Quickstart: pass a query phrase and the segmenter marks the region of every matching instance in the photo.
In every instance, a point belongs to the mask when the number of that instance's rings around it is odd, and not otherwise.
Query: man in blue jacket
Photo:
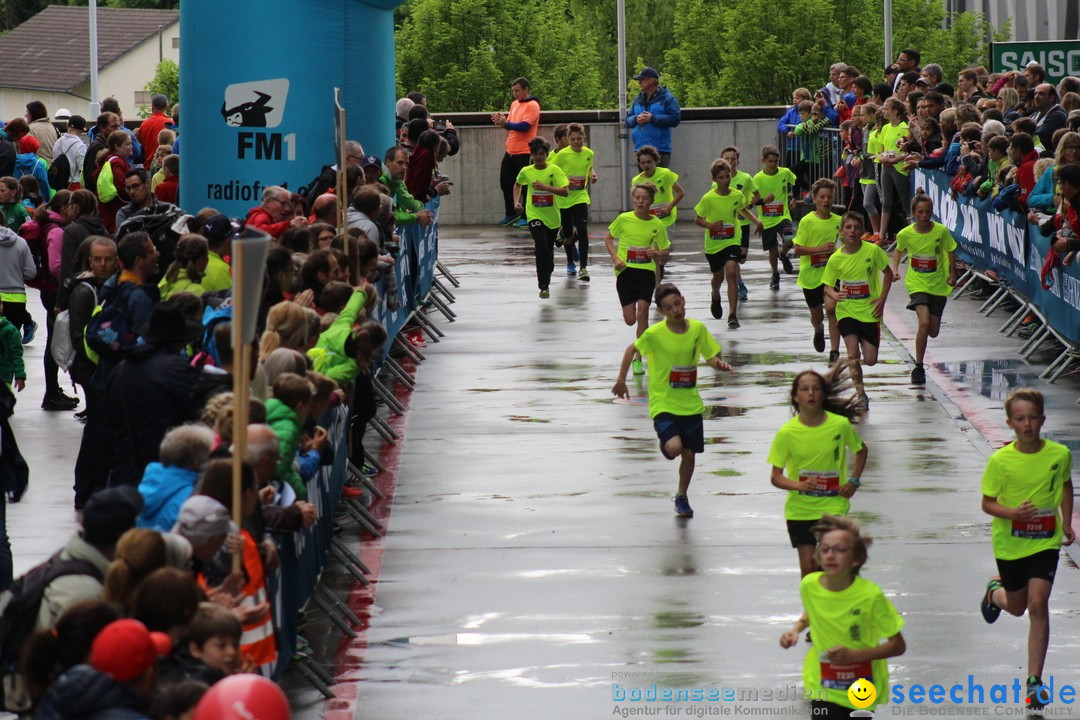
[[[639,82],[641,91],[635,99],[626,117],[626,126],[632,129],[631,136],[635,153],[644,146],[653,146],[659,151],[661,158],[659,165],[665,167],[669,165],[671,150],[671,129],[680,123],[680,107],[676,98],[664,87],[659,87],[659,75],[655,69],[647,67],[633,78]]]

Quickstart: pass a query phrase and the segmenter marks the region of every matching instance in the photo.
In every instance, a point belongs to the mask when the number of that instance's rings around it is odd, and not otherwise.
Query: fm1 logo
[[[241,160],[295,160],[296,146],[296,133],[262,132],[263,128],[269,129],[280,126],[283,117],[289,90],[289,81],[286,77],[268,80],[232,84],[226,87],[220,112],[227,126],[239,128],[259,128],[260,130],[242,130],[237,133],[237,157]]]

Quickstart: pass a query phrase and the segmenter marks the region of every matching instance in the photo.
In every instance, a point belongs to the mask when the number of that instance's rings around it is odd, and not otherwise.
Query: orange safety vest
[[[276,643],[272,619],[272,612],[268,611],[264,616],[244,625],[240,645],[241,652],[250,655],[260,671],[268,672],[272,670],[277,658]],[[244,530],[243,562],[248,579],[243,589],[244,598],[241,602],[241,607],[252,607],[267,601],[268,597],[262,560],[256,543],[248,531]]]

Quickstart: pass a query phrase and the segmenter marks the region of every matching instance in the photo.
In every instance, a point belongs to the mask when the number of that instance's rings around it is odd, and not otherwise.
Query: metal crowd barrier
[[[821,130],[812,136],[799,135],[789,138],[786,132],[777,132],[777,147],[781,152],[781,166],[791,169],[796,174],[798,195],[808,191],[815,181],[822,177],[832,179],[843,161],[843,149],[838,128],[829,127]],[[794,133],[796,125],[787,125],[788,130]],[[835,200],[841,200],[838,192]]]

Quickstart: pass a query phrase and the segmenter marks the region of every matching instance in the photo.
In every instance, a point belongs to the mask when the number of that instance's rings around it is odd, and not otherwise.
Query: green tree
[[[432,107],[440,111],[489,111],[507,108],[510,84],[518,75],[530,78],[532,90],[546,109],[598,108],[603,97],[594,42],[573,23],[566,0],[414,0],[397,34],[397,76],[400,95],[413,89],[425,92]]]
[[[148,91],[154,94],[164,94],[168,99],[170,107],[179,101],[179,66],[171,60],[165,59],[157,64],[154,77],[144,86],[144,90]],[[142,106],[139,110],[140,117],[148,117],[150,112],[148,107]]]

